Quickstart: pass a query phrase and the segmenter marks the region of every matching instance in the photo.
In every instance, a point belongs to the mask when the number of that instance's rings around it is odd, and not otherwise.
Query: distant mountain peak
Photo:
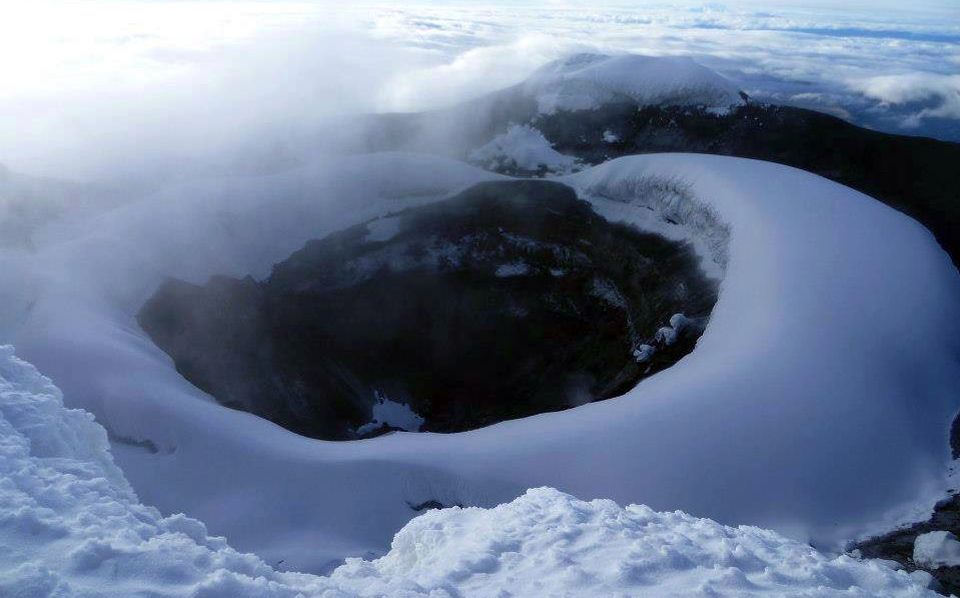
[[[630,54],[611,55],[580,53],[552,62],[538,69],[522,86],[526,94],[535,97],[540,112],[550,114],[560,111],[589,110],[611,103],[632,102],[642,105],[692,105],[714,107],[727,107],[745,103],[737,86],[719,74],[688,57],[668,56],[649,56]]]

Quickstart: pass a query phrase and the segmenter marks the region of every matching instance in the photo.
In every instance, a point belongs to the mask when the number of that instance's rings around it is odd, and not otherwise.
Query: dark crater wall
[[[143,307],[137,319],[153,341],[173,358],[179,373],[226,405],[255,413],[299,433],[323,439],[351,439],[390,431],[392,424],[369,426],[378,396],[407,405],[423,418],[423,431],[455,432],[616,396],[690,352],[717,297],[716,284],[703,276],[690,246],[604,220],[563,184],[534,180],[484,183],[440,203],[408,210],[313,241],[276,266],[268,280],[213,278],[203,286],[169,279]],[[655,334],[678,312],[688,316],[675,343]],[[651,358],[638,362],[633,352],[644,343],[658,348]]]

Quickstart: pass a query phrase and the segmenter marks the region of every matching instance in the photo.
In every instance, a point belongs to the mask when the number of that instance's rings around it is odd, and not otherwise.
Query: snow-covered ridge
[[[960,276],[928,231],[907,217],[857,192],[802,171],[765,162],[701,155],[647,155],[619,159],[563,179],[610,219],[645,226],[657,208],[630,194],[647,188],[641,181],[679,181],[685,191],[674,199],[696,198],[730,231],[719,301],[695,351],[669,369],[651,377],[623,397],[460,434],[397,434],[347,444],[310,441],[248,414],[222,408],[179,376],[168,358],[137,329],[133,316],[167,274],[202,283],[210,274],[261,276],[307,240],[444,197],[494,175],[437,157],[392,154],[355,157],[277,176],[189,184],[108,214],[91,227],[25,255],[0,252],[0,342],[11,342],[65,391],[70,405],[89,410],[118,437],[153,443],[156,453],[133,444],[115,444],[115,456],[143,500],[167,512],[185,511],[240,548],[303,570],[317,571],[343,555],[383,554],[393,534],[417,514],[409,507],[429,501],[489,507],[512,499],[529,487],[550,486],[575,495],[689,511],[725,523],[759,524],[798,539],[833,545],[911,515],[906,508],[931,506],[942,486],[949,455],[948,429],[957,410],[960,373]]]
[[[378,560],[351,559],[327,577],[275,571],[256,556],[234,552],[223,538],[210,537],[203,523],[178,514],[164,518],[156,509],[142,505],[112,461],[105,432],[85,411],[64,409],[60,391],[30,365],[14,357],[12,347],[0,346],[0,523],[0,594],[7,596],[109,596],[130,595],[274,598],[300,596],[414,596],[583,595],[646,591],[665,596],[707,593],[717,596],[766,595],[799,595],[809,591],[852,591],[889,596],[923,596],[925,579],[846,557],[830,559],[808,547],[756,528],[731,528],[680,513],[657,513],[643,506],[619,507],[611,501],[582,502],[551,489],[541,488],[494,509],[452,509],[431,512],[414,520],[395,536],[390,552]]]
[[[658,57],[627,54],[610,56],[599,54],[578,54],[543,66],[523,84],[523,92],[536,98],[540,113],[596,109],[607,103],[628,101],[643,105],[693,105],[721,109],[742,103],[738,88],[727,79],[687,57]]]

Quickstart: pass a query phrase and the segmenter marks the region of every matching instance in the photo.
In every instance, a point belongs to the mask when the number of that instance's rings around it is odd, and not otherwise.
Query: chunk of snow
[[[673,345],[684,331],[690,324],[690,320],[680,312],[671,316],[669,320],[669,326],[662,327],[658,329],[655,335],[655,342],[664,345],[669,346]]]
[[[379,391],[375,391],[376,401],[372,409],[373,420],[361,426],[355,431],[361,435],[373,431],[384,425],[410,432],[418,432],[425,421],[423,417],[418,414],[407,404],[395,402]]]
[[[920,566],[935,568],[949,566],[960,566],[960,542],[955,535],[947,531],[932,531],[917,536],[914,543],[913,558],[914,562]]]
[[[609,144],[620,142],[620,138],[610,130],[608,129],[603,132],[603,141]]]
[[[223,538],[209,536],[204,524],[179,514],[164,518],[157,509],[142,505],[112,461],[105,432],[86,412],[65,409],[58,389],[31,366],[13,357],[10,346],[0,346],[0,502],[0,547],[0,596],[201,596],[213,598],[366,597],[382,596],[553,595],[589,596],[644,592],[668,596],[685,587],[718,596],[736,596],[747,590],[756,595],[833,591],[868,592],[890,596],[923,596],[921,585],[908,575],[845,557],[830,559],[804,545],[753,527],[731,528],[676,512],[660,514],[640,505],[621,508],[609,500],[584,502],[548,488],[533,489],[514,501],[489,510],[454,508],[428,512],[398,531],[387,555],[372,561],[352,557],[326,577],[276,570],[256,556],[235,552]],[[300,523],[306,513],[291,517]]]
[[[668,326],[666,327],[662,327],[657,330],[655,337],[656,342],[669,346],[673,345],[676,341],[678,336],[677,330]]]
[[[931,589],[932,590],[939,590],[941,585],[929,572],[918,569],[908,573],[909,575],[916,583],[922,587]]]
[[[669,320],[670,326],[679,333],[681,333],[690,325],[690,321],[685,315],[681,313],[673,314]]]
[[[484,145],[472,151],[469,156],[470,161],[490,169],[515,169],[535,172],[542,169],[552,173],[566,174],[578,169],[580,164],[577,158],[557,152],[539,130],[529,125],[511,124],[506,132],[495,137]]]
[[[653,346],[646,344],[641,344],[633,351],[632,355],[638,363],[643,363],[650,360],[656,351]]]
[[[721,108],[743,103],[737,87],[716,72],[701,65],[687,57],[625,55],[578,54],[549,64],[536,71],[524,84],[525,91],[537,99],[540,113],[550,114],[565,110],[569,111],[597,109],[607,103],[628,101],[643,105],[695,105]]]

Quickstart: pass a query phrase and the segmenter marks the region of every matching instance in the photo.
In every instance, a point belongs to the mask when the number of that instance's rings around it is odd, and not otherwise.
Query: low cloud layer
[[[17,65],[0,95],[0,162],[29,173],[84,178],[123,178],[165,164],[228,160],[232,150],[251,143],[270,143],[272,138],[300,128],[309,128],[342,114],[379,110],[379,94],[399,72],[425,67],[437,61],[426,51],[371,38],[353,20],[324,18],[319,9],[295,10],[296,5],[261,3],[210,3],[98,2],[79,7],[54,3],[56,12],[26,9],[0,27],[0,35],[20,28],[33,32],[2,43],[6,62]]]
[[[921,126],[925,119],[943,119],[960,120],[960,75],[943,75],[928,73],[907,73],[909,74],[879,76],[851,82],[850,87],[867,97],[879,101],[882,107],[892,106],[896,107],[908,105],[923,106],[904,121],[905,126]]]
[[[571,3],[480,10],[464,6],[425,6],[382,11],[373,21],[378,30],[399,41],[456,54],[461,46],[497,45],[526,30],[571,45],[586,45],[602,51],[626,51],[657,55],[691,55],[729,77],[758,99],[819,109],[876,129],[960,140],[960,117],[956,114],[957,96],[954,75],[960,67],[960,6],[947,0],[910,3],[909,8],[894,2],[857,3],[780,1],[752,2],[725,3],[622,4],[588,8]],[[902,90],[894,97],[895,86]]]
[[[326,2],[167,2],[140,0],[98,0],[80,5],[52,0],[6,6],[0,28],[0,62],[5,80],[0,92],[0,163],[27,173],[89,179],[135,177],[164,163],[175,169],[187,164],[224,162],[232,148],[270,141],[352,112],[420,110],[449,104],[516,83],[545,62],[574,51],[634,52],[657,55],[690,55],[724,74],[756,98],[816,108],[879,129],[960,140],[960,8],[948,0],[914,3],[908,11],[888,4],[765,2],[644,4],[612,2],[608,8],[561,2],[475,5],[454,1],[404,5],[336,5]]]

